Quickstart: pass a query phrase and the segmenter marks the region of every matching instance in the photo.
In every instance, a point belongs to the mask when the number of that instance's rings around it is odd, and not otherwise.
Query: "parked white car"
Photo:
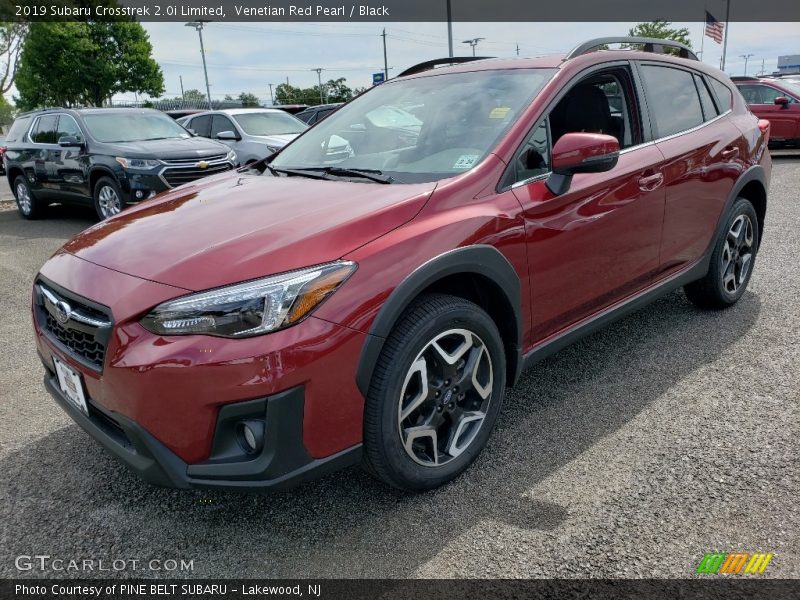
[[[181,118],[177,121],[186,128],[200,136],[218,140],[235,150],[240,164],[245,165],[262,159],[280,149],[309,127],[306,124],[287,112],[277,109],[255,108],[243,108],[208,111]]]

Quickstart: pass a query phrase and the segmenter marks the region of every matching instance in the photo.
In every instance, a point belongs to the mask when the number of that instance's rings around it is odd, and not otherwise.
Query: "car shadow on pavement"
[[[68,238],[97,223],[98,219],[92,208],[62,205],[53,205],[48,207],[44,217],[35,221],[27,221],[20,216],[16,208],[11,209],[7,206],[0,210],[0,235],[13,236],[26,240],[46,238]]]
[[[130,474],[75,425],[67,426],[14,452],[0,462],[5,481],[0,513],[6,558],[0,557],[0,576],[17,576],[12,556],[37,552],[61,557],[148,558],[181,558],[194,560],[194,571],[183,576],[296,577],[387,577],[412,575],[462,535],[471,547],[482,542],[472,528],[500,523],[521,529],[553,530],[570,517],[565,507],[537,498],[536,485],[646,410],[683,378],[712,362],[752,328],[760,312],[760,298],[749,291],[734,308],[720,312],[704,312],[694,308],[681,292],[675,292],[533,367],[508,394],[497,427],[484,453],[460,479],[442,489],[421,495],[404,494],[385,487],[355,468],[289,491],[266,495],[170,490],[149,486]],[[138,576],[156,576],[160,573],[139,572]]]

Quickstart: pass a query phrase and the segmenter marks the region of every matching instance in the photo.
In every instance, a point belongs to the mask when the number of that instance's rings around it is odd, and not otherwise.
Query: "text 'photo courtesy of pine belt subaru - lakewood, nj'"
[[[153,197],[158,193],[197,179],[233,169],[237,162],[235,152],[222,143],[194,136],[163,113],[149,109],[71,109],[53,108],[18,115],[7,136],[5,162],[7,179],[16,199],[19,212],[26,220],[43,217],[48,205],[57,202],[93,206],[101,220],[115,215],[128,206]]]
[[[506,387],[514,385],[525,367],[678,286],[701,308],[724,309],[739,301],[752,274],[764,224],[770,175],[769,124],[752,115],[732,81],[679,44],[638,38],[606,38],[585,43],[563,57],[466,61],[451,59],[420,64],[351,101],[271,157],[253,165],[184,185],[86,230],[65,244],[42,268],[33,285],[32,312],[47,389],[68,414],[110,452],[150,483],[180,488],[279,489],[359,462],[378,479],[402,489],[419,491],[438,487],[462,473],[484,448],[496,422]],[[624,41],[642,50],[597,50],[598,46]],[[331,141],[346,140],[349,153],[329,153]],[[397,117],[374,120],[366,116],[387,110]]]

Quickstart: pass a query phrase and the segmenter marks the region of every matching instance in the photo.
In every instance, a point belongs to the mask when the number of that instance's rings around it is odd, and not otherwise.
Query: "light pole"
[[[474,39],[465,40],[461,43],[468,44],[472,47],[472,55],[476,57],[476,47],[480,41],[484,40],[486,38],[472,38]]]
[[[739,56],[745,60],[744,72],[744,76],[748,75],[747,74],[747,65],[749,58],[754,56],[755,55],[751,53],[749,54],[744,54]]]
[[[453,41],[452,18],[452,13],[451,0],[447,0],[446,4],[447,12],[448,36],[448,42],[449,56],[451,59],[454,55]]]
[[[269,89],[270,89],[270,93],[271,105],[274,105],[273,86],[276,84],[272,83],[268,83]]]
[[[204,47],[202,32],[205,21],[199,20],[186,23],[185,26],[194,28],[198,31],[200,43],[203,66],[208,100],[209,110],[213,109],[212,104],[207,69]]]
[[[325,104],[323,93],[323,89],[321,79],[321,73],[324,69],[320,68],[316,68],[311,70],[317,72],[318,76],[318,80],[320,93],[320,102],[321,104]]]

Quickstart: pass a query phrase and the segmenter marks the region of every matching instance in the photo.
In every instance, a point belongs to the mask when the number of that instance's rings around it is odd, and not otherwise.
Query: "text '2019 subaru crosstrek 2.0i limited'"
[[[767,149],[770,125],[751,114],[733,83],[721,72],[697,61],[688,49],[672,43],[674,55],[646,40],[604,40],[584,44],[562,58],[484,60],[436,68],[427,63],[363,94],[256,166],[211,177],[177,188],[76,235],[43,266],[33,285],[33,318],[47,388],[61,406],[111,453],[149,482],[180,488],[270,489],[287,486],[359,462],[379,479],[404,490],[425,490],[444,484],[462,473],[485,446],[500,412],[505,388],[514,385],[524,368],[590,331],[679,286],[701,307],[720,309],[736,304],[751,278],[764,224],[771,162]],[[646,50],[592,50],[613,41],[644,44]]]

